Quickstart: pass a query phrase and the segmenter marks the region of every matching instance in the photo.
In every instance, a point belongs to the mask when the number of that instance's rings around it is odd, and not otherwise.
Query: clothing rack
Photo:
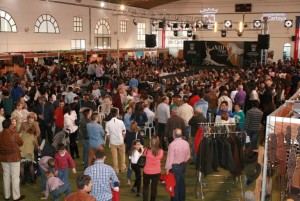
[[[210,174],[205,177],[214,177],[221,178],[219,179],[221,180],[212,182],[204,181],[203,173],[199,170],[195,170],[197,171],[197,178],[195,186],[195,197],[198,198],[201,194],[201,199],[204,200],[205,198],[204,196],[204,188],[209,188],[209,184],[231,184],[232,188],[213,190],[215,189],[206,191],[205,192],[223,192],[226,194],[224,195],[229,195],[230,191],[234,191],[239,184],[241,194],[241,198],[243,198],[243,190],[242,177],[241,175],[235,178],[233,176],[231,181],[230,182],[231,176],[226,175],[214,174]],[[237,124],[235,123],[199,123],[199,127],[202,126],[234,126]],[[218,135],[237,134],[239,135],[245,133],[243,132],[234,131],[235,132],[215,133],[217,132],[210,133],[208,133],[204,136]],[[240,198],[230,198],[230,200],[240,200]],[[200,192],[198,192],[198,185],[200,185]],[[222,180],[220,179],[223,178]]]

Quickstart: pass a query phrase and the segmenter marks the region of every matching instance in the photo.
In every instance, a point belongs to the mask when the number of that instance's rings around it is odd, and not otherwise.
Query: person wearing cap
[[[188,142],[182,139],[182,132],[180,129],[176,128],[173,131],[173,136],[174,140],[173,141],[169,146],[166,162],[165,168],[167,173],[171,171],[174,174],[176,182],[175,190],[173,200],[176,201],[183,201],[185,200],[186,192],[185,177],[186,171],[186,163],[190,158],[190,147]]]
[[[97,201],[111,201],[112,197],[111,184],[119,183],[119,180],[114,170],[111,166],[105,164],[106,156],[105,152],[98,150],[95,153],[95,161],[93,165],[89,167],[84,171],[84,175],[88,175],[90,176],[93,183],[92,189],[91,190],[90,195],[96,198]]]

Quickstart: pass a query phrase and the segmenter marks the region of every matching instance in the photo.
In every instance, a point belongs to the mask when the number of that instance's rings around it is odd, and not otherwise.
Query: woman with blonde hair
[[[41,132],[39,126],[38,122],[37,121],[37,117],[36,113],[32,112],[30,112],[27,116],[27,121],[21,123],[21,125],[19,129],[19,133],[23,134],[28,132],[28,129],[32,127],[32,125],[35,129],[35,136],[38,140],[39,139],[40,133]]]
[[[150,201],[154,201],[156,200],[158,183],[161,173],[161,161],[163,157],[163,151],[160,147],[160,143],[159,138],[157,135],[153,135],[150,141],[150,148],[145,148],[144,154],[146,157],[146,163],[144,168],[143,177],[143,201],[148,201],[149,187],[151,181],[151,192]]]
[[[12,112],[11,117],[11,118],[15,118],[17,122],[16,128],[18,132],[21,124],[21,123],[26,121],[27,119],[27,114],[22,111],[23,109],[23,105],[20,101],[18,102],[17,102],[15,110]]]

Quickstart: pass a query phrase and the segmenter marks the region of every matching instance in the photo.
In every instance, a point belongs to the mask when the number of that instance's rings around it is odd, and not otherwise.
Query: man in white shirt
[[[170,116],[170,106],[168,105],[169,103],[169,98],[168,96],[164,96],[162,99],[162,101],[157,107],[156,114],[158,121],[158,132],[157,132],[159,136],[162,146],[162,147],[165,151],[167,149],[166,144],[163,138],[164,138],[165,134],[165,128],[168,120]]]
[[[183,101],[184,103],[179,107],[178,112],[178,116],[179,116],[184,119],[185,125],[186,125],[185,136],[185,140],[189,141],[189,137],[191,128],[188,123],[191,118],[192,118],[194,114],[194,110],[193,107],[188,104],[189,98],[186,96],[184,96]]]
[[[78,96],[73,92],[73,87],[71,86],[68,87],[68,92],[62,94],[66,97],[64,99],[65,103],[69,104],[73,103],[74,97]]]
[[[110,148],[112,155],[113,163],[113,167],[117,175],[118,174],[120,170],[122,172],[126,172],[127,170],[125,162],[125,151],[124,138],[126,130],[124,122],[118,119],[117,116],[117,110],[113,107],[111,110],[112,119],[106,123],[106,131],[109,136],[110,142]],[[120,156],[120,164],[119,166],[118,159],[118,153]]]

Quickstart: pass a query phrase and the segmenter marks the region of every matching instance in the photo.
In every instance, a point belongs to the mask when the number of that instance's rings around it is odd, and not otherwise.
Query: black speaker
[[[156,46],[156,35],[154,34],[146,34],[145,37],[145,43],[146,47],[152,48]]]
[[[192,37],[193,40],[196,40],[197,38],[196,34],[195,36],[194,34]]]
[[[174,36],[178,37],[176,36],[178,36],[178,31],[176,30],[173,31]]]
[[[296,36],[292,36],[291,40],[292,38],[292,41],[294,41],[296,40]]]
[[[263,35],[262,34],[258,34],[258,48],[261,49],[269,49],[270,41],[270,36],[269,34]]]
[[[165,23],[164,19],[163,21],[160,21],[159,24],[158,28],[164,28],[165,24]]]

